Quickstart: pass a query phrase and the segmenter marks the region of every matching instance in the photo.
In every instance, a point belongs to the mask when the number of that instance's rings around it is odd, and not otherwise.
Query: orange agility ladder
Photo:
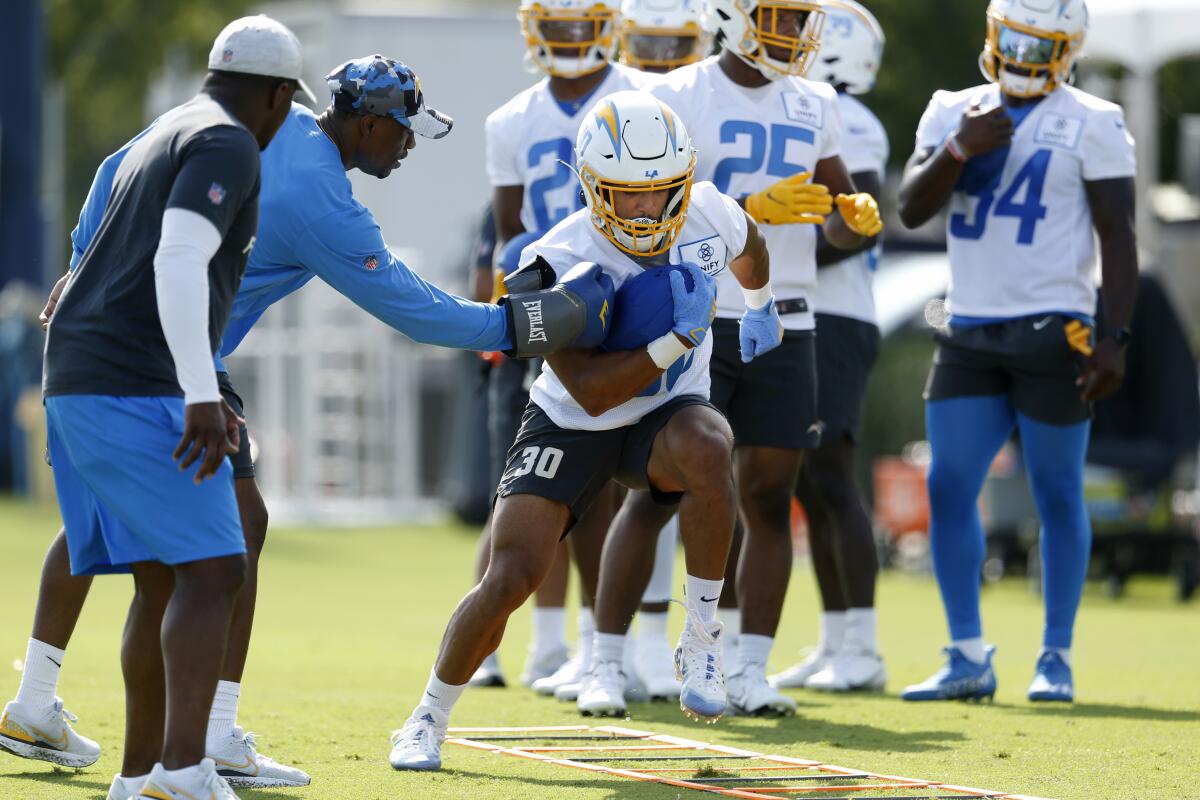
[[[794,797],[816,794],[813,800],[958,800],[965,798],[992,798],[996,800],[1047,800],[1042,798],[862,771],[805,759],[764,753],[615,726],[546,726],[542,727],[469,727],[449,728],[447,743],[610,776],[654,783],[749,800],[790,800]],[[835,793],[853,793],[849,796],[829,796]]]

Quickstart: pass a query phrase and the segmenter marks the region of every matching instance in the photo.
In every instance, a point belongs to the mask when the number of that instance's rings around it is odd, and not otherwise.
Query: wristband
[[[742,286],[742,292],[744,296],[747,308],[754,310],[760,310],[768,305],[773,298],[773,292],[769,280],[763,287],[756,289],[749,289]]]
[[[964,163],[968,160],[969,156],[963,149],[961,145],[958,141],[956,135],[947,139],[945,143],[945,147],[948,152],[957,162]]]
[[[685,354],[688,348],[672,331],[649,343],[646,348],[651,358],[659,369],[666,370],[676,361]]]

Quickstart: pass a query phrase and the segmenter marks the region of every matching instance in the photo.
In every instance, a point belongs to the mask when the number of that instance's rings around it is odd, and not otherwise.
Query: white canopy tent
[[[1121,90],[1128,126],[1137,143],[1138,159],[1139,233],[1142,242],[1153,243],[1153,236],[1149,224],[1147,197],[1150,189],[1158,182],[1158,70],[1169,61],[1189,56],[1200,56],[1200,0],[1088,0],[1090,25],[1083,51],[1083,58],[1116,63],[1129,71]]]

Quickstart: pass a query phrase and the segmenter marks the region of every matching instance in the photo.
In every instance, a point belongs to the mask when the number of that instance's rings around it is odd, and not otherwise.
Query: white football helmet
[[[880,65],[885,41],[885,35],[878,21],[867,9],[855,0],[827,0],[824,4],[826,18],[816,59],[807,77],[836,86],[845,86],[848,93],[856,95],[867,93],[873,88]]]
[[[732,51],[743,61],[756,69],[770,81],[786,76],[804,76],[819,47],[825,15],[822,0],[706,0],[702,19],[704,28],[714,35],[721,46]]]
[[[631,255],[650,256],[667,251],[676,239],[685,221],[696,160],[691,141],[682,121],[668,106],[644,91],[621,91],[606,96],[591,109],[579,130],[575,150],[575,157],[585,203],[595,227],[619,249]],[[645,217],[626,219],[616,212],[616,193],[667,191],[665,207],[657,219]]]
[[[621,63],[646,71],[663,72],[700,60],[708,53],[712,36],[700,26],[701,0],[624,0],[621,7],[621,20],[619,26],[619,56]]]
[[[552,76],[571,78],[583,76],[603,68],[612,57],[616,42],[615,31],[619,12],[617,0],[537,0],[520,4],[518,15],[527,47],[526,59],[533,68]]]
[[[990,82],[998,83],[1005,94],[1017,97],[1031,97],[1048,94],[1060,84],[1070,82],[1072,62],[1082,45],[1088,26],[1088,11],[1085,0],[991,0],[987,12],[987,39],[979,60],[981,71]]]

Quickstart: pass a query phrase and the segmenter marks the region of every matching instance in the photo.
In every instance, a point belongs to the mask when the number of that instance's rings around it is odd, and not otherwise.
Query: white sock
[[[565,629],[566,617],[565,609],[561,607],[538,607],[534,606],[532,614],[532,637],[530,645],[530,652],[536,657],[566,649]]]
[[[486,669],[491,672],[500,674],[501,670],[498,657],[498,651],[494,651],[486,657],[481,665],[481,669]]]
[[[638,612],[638,626],[639,638],[663,637],[667,638],[668,612]]]
[[[820,627],[818,649],[825,653],[834,653],[839,651],[843,644],[846,627],[846,611],[825,611],[820,616]]]
[[[16,698],[18,702],[38,709],[51,705],[55,702],[59,672],[65,656],[65,651],[30,637],[28,644],[21,679]]]
[[[845,649],[860,653],[877,653],[876,618],[875,608],[850,608],[845,613],[845,636],[843,644]]]
[[[627,637],[623,634],[610,634],[597,631],[593,638],[593,664],[598,664],[604,662],[614,662],[623,664]]]
[[[736,638],[740,634],[741,624],[741,616],[740,609],[736,608],[718,608],[717,613],[717,617],[723,626],[723,631],[722,636],[728,640]]]
[[[581,607],[577,615],[578,654],[581,662],[585,669],[591,664],[594,636],[596,632],[594,616],[591,608]]]
[[[986,660],[986,651],[984,641],[982,637],[973,637],[968,639],[952,640],[952,646],[958,649],[969,659],[978,664],[983,664]]]
[[[173,783],[183,783],[185,786],[198,780],[200,776],[200,763],[192,766],[176,770],[168,770],[164,768],[162,771],[166,778]]]
[[[750,664],[756,664],[766,666],[774,641],[773,637],[744,633],[739,636],[738,642],[736,672],[741,672],[743,668]]]
[[[1039,658],[1044,654],[1048,652],[1058,653],[1068,667],[1072,667],[1071,656],[1071,648],[1062,648],[1043,646],[1039,653]]]
[[[430,677],[420,703],[420,707],[428,707],[436,710],[448,717],[454,705],[461,696],[467,684],[455,685],[448,684],[440,680],[436,675],[435,671],[431,670]]]
[[[207,740],[212,741],[218,741],[228,735],[236,725],[238,705],[240,694],[240,683],[225,681],[218,681],[211,709],[207,730]]]
[[[687,574],[685,588],[685,599],[688,607],[697,610],[701,619],[706,622],[716,621],[718,603],[723,587],[724,579],[712,580],[703,579]]]

